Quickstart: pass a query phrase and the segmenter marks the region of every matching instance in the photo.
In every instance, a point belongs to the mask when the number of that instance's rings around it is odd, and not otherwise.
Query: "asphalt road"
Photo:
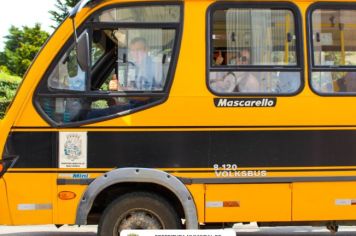
[[[96,232],[97,228],[94,226],[76,227],[78,226],[64,226],[57,230],[54,226],[28,226],[26,227],[0,227],[0,235],[5,236],[73,236],[96,236]],[[237,236],[298,236],[306,235],[315,236],[330,236],[332,235],[329,231],[324,228],[320,227],[284,227],[262,228],[258,228],[255,224],[247,225],[239,225],[239,224],[234,227],[237,233]],[[340,227],[340,231],[335,236],[356,236],[356,227]]]

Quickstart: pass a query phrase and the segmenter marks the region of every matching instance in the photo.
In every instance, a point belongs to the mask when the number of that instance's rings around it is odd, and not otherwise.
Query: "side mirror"
[[[77,41],[76,45],[77,55],[77,60],[80,67],[83,71],[87,71],[89,68],[89,60],[90,62],[89,53],[89,35],[87,31],[84,31],[80,36]]]

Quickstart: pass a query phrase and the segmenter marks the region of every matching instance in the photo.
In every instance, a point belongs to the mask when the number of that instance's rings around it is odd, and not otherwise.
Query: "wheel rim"
[[[118,220],[115,225],[114,230],[114,234],[112,235],[120,235],[121,230],[130,229],[163,229],[164,227],[163,221],[160,218],[160,217],[153,212],[146,209],[135,209],[128,211],[120,218]]]

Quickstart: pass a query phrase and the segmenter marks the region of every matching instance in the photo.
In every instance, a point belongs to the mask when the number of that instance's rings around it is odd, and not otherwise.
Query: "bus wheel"
[[[182,227],[181,220],[171,205],[163,198],[155,194],[144,192],[139,192],[133,193],[126,194],[113,201],[105,210],[99,223],[98,231],[98,235],[103,236],[114,236],[120,235],[121,230],[130,229],[179,229]]]

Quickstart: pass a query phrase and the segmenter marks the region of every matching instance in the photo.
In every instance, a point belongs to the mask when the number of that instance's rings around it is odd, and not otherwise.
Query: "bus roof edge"
[[[69,16],[70,18],[74,18],[78,12],[79,12],[86,6],[90,3],[98,2],[101,0],[82,0],[70,11]]]

